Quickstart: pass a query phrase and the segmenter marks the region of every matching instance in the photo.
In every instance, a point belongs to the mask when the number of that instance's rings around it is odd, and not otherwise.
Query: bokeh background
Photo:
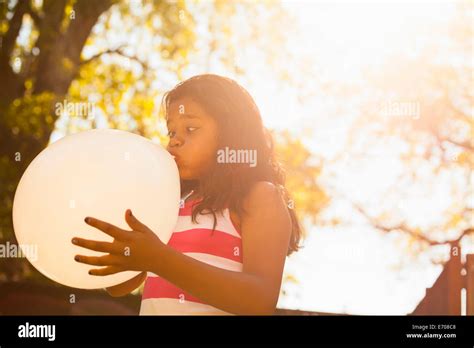
[[[40,0],[0,0],[0,245],[16,244],[11,218],[14,193],[20,177],[33,158],[49,144],[66,135],[94,128],[115,128],[134,132],[164,144],[167,140],[165,123],[160,117],[161,95],[183,79],[202,73],[215,73],[234,78],[254,96],[266,125],[274,133],[279,159],[286,167],[288,187],[293,194],[293,206],[305,224],[306,236],[302,250],[288,258],[277,312],[283,314],[474,314],[474,259],[466,255],[474,253],[474,210],[473,21],[474,4],[470,1],[284,1]],[[137,314],[141,289],[122,299],[111,298],[103,291],[82,291],[55,284],[40,274],[23,258],[1,257],[0,262],[0,314]]]

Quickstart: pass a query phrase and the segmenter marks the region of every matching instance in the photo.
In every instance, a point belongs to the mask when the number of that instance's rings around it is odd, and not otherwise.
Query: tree
[[[433,40],[417,58],[397,56],[381,67],[367,72],[370,80],[366,95],[371,97],[362,102],[363,107],[354,122],[345,151],[335,161],[347,159],[366,158],[380,145],[392,141],[399,141],[405,150],[399,154],[405,169],[393,186],[380,197],[373,197],[372,203],[377,202],[375,209],[348,197],[340,192],[334,194],[350,201],[356,212],[362,215],[371,226],[384,233],[400,232],[408,239],[411,252],[416,255],[436,245],[456,245],[469,240],[474,232],[474,189],[472,185],[472,172],[474,165],[474,130],[472,80],[473,73],[472,58],[472,41],[473,29],[471,23],[472,4],[459,3],[455,17],[448,27],[439,29],[436,38],[449,36],[449,40]],[[434,219],[430,225],[421,225],[407,217],[405,212],[393,203],[410,200],[430,179],[434,184],[449,175],[451,179],[450,196],[452,203],[444,213],[442,218]],[[434,187],[427,187],[422,194],[428,198]],[[456,64],[451,63],[456,57]]]

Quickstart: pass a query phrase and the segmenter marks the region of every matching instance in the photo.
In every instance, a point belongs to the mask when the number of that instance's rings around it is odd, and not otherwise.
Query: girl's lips
[[[172,156],[178,166],[180,163],[181,161],[182,163],[182,159],[179,155],[175,154],[174,154],[170,152],[171,157]]]
[[[179,157],[175,156],[173,156],[175,161],[178,166],[180,165],[182,161],[181,160]]]

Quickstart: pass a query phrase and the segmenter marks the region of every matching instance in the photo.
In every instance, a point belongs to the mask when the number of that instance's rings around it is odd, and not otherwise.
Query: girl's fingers
[[[86,216],[85,221],[86,223],[100,230],[118,240],[126,240],[129,236],[130,232],[122,229],[116,226],[101,220],[95,218],[87,217]]]
[[[120,252],[120,248],[116,244],[107,242],[91,240],[84,239],[76,237],[72,238],[72,243],[78,246],[92,250],[101,252],[112,253],[116,253]]]
[[[149,230],[149,228],[137,219],[132,213],[130,209],[127,209],[125,213],[125,220],[132,230],[137,231],[145,231]]]
[[[110,255],[98,256],[94,256],[76,255],[74,259],[78,262],[91,265],[100,266],[113,266],[117,265],[117,260],[114,256]]]
[[[89,272],[89,274],[97,276],[104,276],[114,274],[125,271],[126,270],[116,266],[110,266],[106,267],[98,269],[91,269]]]

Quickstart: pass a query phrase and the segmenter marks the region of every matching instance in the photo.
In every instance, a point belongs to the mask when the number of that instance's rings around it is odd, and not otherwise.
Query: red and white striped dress
[[[212,231],[214,219],[212,214],[197,216],[197,223],[193,223],[191,218],[192,208],[198,200],[186,201],[184,205],[179,211],[179,215],[176,227],[168,243],[169,246],[186,255],[205,263],[228,270],[241,272],[243,265],[241,232],[234,226],[231,220],[229,210],[225,209],[221,214],[216,214],[216,229]],[[230,313],[223,311],[205,303],[154,273],[148,272],[144,287],[141,304],[140,315],[229,315]]]

